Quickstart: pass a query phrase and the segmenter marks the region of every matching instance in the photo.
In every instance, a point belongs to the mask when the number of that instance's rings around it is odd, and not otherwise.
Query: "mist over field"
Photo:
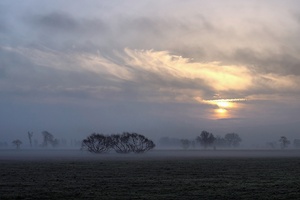
[[[300,158],[300,150],[288,150],[284,151],[278,150],[228,150],[206,151],[202,151],[192,150],[188,151],[176,150],[156,150],[142,154],[129,154],[121,155],[113,152],[104,154],[91,154],[93,153],[77,150],[24,150],[20,151],[14,150],[0,150],[0,162],[8,162],[15,161],[22,162],[26,161],[41,162],[89,162],[101,161],[105,162],[112,161],[133,161],[140,160],[138,161],[165,160],[165,161],[172,160],[180,160],[203,159],[259,159],[264,158],[268,159],[273,158],[277,159],[282,158]]]

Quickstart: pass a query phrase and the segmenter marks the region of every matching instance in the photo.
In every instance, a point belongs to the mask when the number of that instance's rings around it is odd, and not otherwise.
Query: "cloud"
[[[260,52],[252,50],[248,48],[249,49],[237,49],[233,55],[231,59],[235,63],[251,65],[253,69],[254,69],[258,72],[263,73],[274,73],[282,75],[300,75],[300,67],[299,69],[300,58],[297,54],[296,50],[290,51],[292,50],[282,49],[277,52],[272,51]]]
[[[299,77],[296,75],[282,75],[270,73],[260,73],[252,69],[252,66],[230,65],[224,65],[218,62],[192,62],[192,60],[178,56],[169,54],[168,52],[140,51],[136,50],[134,51],[127,49],[125,51],[129,57],[129,59],[127,58],[126,63],[138,69],[142,69],[148,72],[159,74],[166,79],[191,80],[196,82],[199,80],[198,90],[200,90],[204,88],[209,89],[216,94],[219,93],[225,93],[230,90],[231,95],[235,91],[238,93],[243,92],[246,96],[248,92],[250,96],[252,91],[260,92],[266,92],[266,91],[279,93],[283,91],[299,92],[299,88],[297,86],[299,83]]]
[[[223,66],[216,62],[205,63],[193,62],[186,58],[182,58],[181,56],[172,55],[167,52],[143,51],[133,50],[126,49],[125,51],[129,57],[125,58],[125,62],[139,70],[143,70],[149,72],[162,76],[166,79],[191,80],[197,84],[198,80],[198,86],[199,90],[206,87],[211,88],[216,91],[237,90],[242,90],[248,87],[250,83],[249,70],[248,72],[246,68],[237,66]]]
[[[33,0],[25,3],[6,1],[0,2],[0,80],[1,100],[20,102],[67,104],[75,104],[81,107],[88,105],[101,108],[110,120],[116,118],[120,106],[124,118],[134,110],[134,115],[139,113],[149,120],[153,117],[157,117],[157,122],[170,117],[178,122],[184,119],[198,127],[201,120],[204,128],[214,112],[215,106],[199,103],[204,99],[222,99],[245,98],[249,101],[236,103],[241,105],[229,111],[233,113],[226,118],[246,120],[219,120],[219,123],[247,123],[248,119],[253,118],[253,124],[272,120],[283,113],[292,113],[291,118],[298,119],[297,114],[287,107],[297,108],[300,94],[299,41],[299,3],[295,1],[243,1],[233,0],[228,2],[218,1],[147,1],[91,1],[82,3],[81,1],[52,1],[48,3]],[[116,109],[104,108],[115,104]],[[105,115],[100,118],[107,122]],[[134,119],[132,116],[124,124]],[[117,117],[121,122],[123,117]]]
[[[124,79],[130,79],[130,75],[128,71],[120,66],[103,57],[93,54],[89,54],[67,53],[61,52],[46,48],[41,49],[33,48],[29,48],[17,47],[19,48],[3,47],[8,51],[16,53],[23,57],[28,59],[35,65],[40,67],[45,67],[53,70],[75,72],[89,72],[98,74],[102,74],[103,76],[108,75],[107,78],[111,78],[116,77],[115,80]]]
[[[195,103],[195,98],[210,99],[217,94],[221,94],[223,98],[248,98],[246,97],[262,94],[286,94],[287,91],[295,94],[299,94],[299,77],[295,75],[282,75],[270,73],[259,73],[248,66],[236,65],[225,65],[219,62],[194,62],[193,60],[172,54],[167,51],[141,50],[134,50],[126,48],[122,51],[115,52],[114,56],[108,58],[98,53],[92,54],[88,53],[68,52],[62,52],[46,48],[3,47],[1,52],[5,52],[18,60],[27,62],[27,69],[20,65],[14,66],[15,70],[10,69],[9,75],[10,79],[6,82],[13,90],[26,91],[30,90],[34,93],[43,93],[53,96],[85,97],[94,98],[114,99],[123,98],[133,101],[164,102],[176,102]],[[18,77],[22,80],[26,80],[27,83],[19,85],[10,81]],[[9,64],[12,66],[15,61]],[[38,88],[33,86],[38,84]]]
[[[143,3],[134,3],[133,6],[125,5],[124,9],[119,9],[114,6],[114,2],[87,3],[80,13],[73,11],[81,7],[79,3],[74,3],[62,12],[60,8],[64,3],[53,3],[52,9],[43,9],[47,11],[33,10],[29,13],[25,13],[22,17],[28,20],[19,19],[27,37],[33,43],[43,43],[54,49],[62,48],[66,50],[75,47],[79,50],[86,51],[102,50],[115,48],[120,51],[125,48],[136,49],[153,49],[157,51],[167,51],[202,62],[204,60],[209,62],[218,61],[234,64],[238,61],[243,65],[247,63],[269,65],[269,71],[275,63],[274,58],[284,61],[287,55],[298,63],[297,45],[297,37],[299,30],[294,26],[299,26],[296,15],[291,14],[296,9],[293,2],[285,3],[275,2],[271,4],[257,1],[243,2],[233,1],[229,4],[221,2],[214,3],[208,2],[190,1],[186,5],[178,2],[168,5],[170,1],[153,3],[148,1]],[[257,69],[265,70],[261,65]],[[163,9],[167,4],[169,9]],[[280,56],[285,53],[281,59]],[[288,44],[288,48],[284,48]]]

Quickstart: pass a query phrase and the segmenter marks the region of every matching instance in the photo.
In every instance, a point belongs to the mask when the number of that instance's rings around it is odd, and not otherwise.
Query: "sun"
[[[224,110],[234,107],[234,102],[230,101],[230,98],[229,100],[225,99],[221,99],[217,100],[206,100],[205,102],[210,104],[215,105],[220,109],[224,109]]]
[[[215,106],[214,113],[214,117],[219,118],[223,118],[232,117],[233,113],[233,111],[240,108],[240,105],[237,104],[244,101],[246,101],[246,99],[236,99],[233,98],[229,99],[217,99],[207,100],[203,100],[201,101],[207,104],[210,104]]]
[[[216,104],[219,108],[227,108],[232,107],[232,103],[227,101],[217,101]]]

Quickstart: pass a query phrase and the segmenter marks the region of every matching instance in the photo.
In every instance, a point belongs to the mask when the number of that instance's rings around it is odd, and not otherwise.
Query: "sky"
[[[282,134],[291,139],[300,138],[300,39],[300,2],[296,0],[284,0],[249,1],[233,0],[224,1],[186,0],[164,0],[160,1],[146,0],[114,0],[106,1],[54,0],[50,1],[38,0],[17,1],[13,0],[1,0],[0,5],[0,141],[9,141],[19,138],[27,141],[27,131],[35,132],[33,137],[41,137],[41,132],[47,130],[58,138],[73,138],[82,139],[94,132],[107,134],[120,133],[124,131],[140,133],[154,139],[166,136],[181,138],[195,138],[203,129],[220,136],[233,132],[239,133],[244,143],[252,144],[269,141],[277,141]]]

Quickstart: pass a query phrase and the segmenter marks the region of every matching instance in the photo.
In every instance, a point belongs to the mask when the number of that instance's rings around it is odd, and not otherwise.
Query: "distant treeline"
[[[216,136],[209,132],[204,130],[204,131],[200,132],[202,133],[194,139],[180,139],[174,138],[164,137],[159,140],[159,145],[166,147],[180,147],[184,149],[188,149],[203,148],[205,149],[210,148],[228,148],[232,147],[234,148],[239,147],[240,144],[242,140],[238,134],[236,133],[227,133],[224,137]]]
[[[114,150],[119,153],[124,153],[133,152],[140,153],[151,149],[155,147],[155,145],[153,141],[140,134],[124,132],[123,134],[106,135],[94,133],[83,140],[71,139],[72,140],[54,138],[54,135],[47,131],[41,132],[43,140],[40,144],[33,136],[34,136],[33,132],[27,132],[28,139],[28,143],[33,148],[45,148],[49,147],[54,148],[58,147],[63,148],[74,147],[84,149],[93,152],[106,152],[110,150]],[[193,149],[202,148],[206,149],[211,148],[215,149],[220,148],[235,148],[239,147],[242,140],[237,133],[227,133],[224,137],[216,136],[209,132],[204,130],[200,135],[193,139],[187,139],[185,138],[181,139],[177,138],[163,137],[158,140],[158,146],[161,148],[172,148]],[[280,148],[283,149],[287,148],[292,144],[294,148],[300,148],[300,139],[294,139],[292,143],[285,136],[281,136],[278,141],[265,143],[266,148],[276,149]],[[0,140],[0,148],[9,148],[10,144],[14,146],[18,149],[24,144],[20,139],[16,139],[9,143]],[[104,149],[99,148],[101,145],[105,147]]]
[[[219,148],[235,148],[239,147],[242,141],[241,137],[236,133],[228,133],[223,137],[219,136],[215,136],[207,131],[203,130],[201,134],[194,139],[183,139],[168,137],[162,137],[158,142],[158,146],[162,148],[164,147],[167,148],[175,148],[190,149],[205,148],[203,149],[212,148],[216,149]],[[281,136],[278,141],[279,142],[270,142],[266,143],[266,147],[274,149],[279,148],[284,149],[288,147],[292,143],[285,136]],[[295,139],[293,142],[293,147],[296,148],[300,148],[300,139]]]
[[[28,139],[28,143],[31,148],[45,148],[49,147],[54,148],[58,147],[62,148],[75,147],[80,148],[81,146],[81,142],[83,141],[76,139],[71,139],[69,140],[65,139],[61,139],[55,138],[53,134],[47,131],[43,131],[41,132],[42,136],[42,142],[40,142],[36,139],[34,139],[34,135],[33,132],[29,132],[27,133]],[[19,139],[15,139],[10,143],[18,149],[21,148],[19,147],[25,143]],[[5,142],[0,142],[0,148],[7,148],[9,147],[9,143]]]

